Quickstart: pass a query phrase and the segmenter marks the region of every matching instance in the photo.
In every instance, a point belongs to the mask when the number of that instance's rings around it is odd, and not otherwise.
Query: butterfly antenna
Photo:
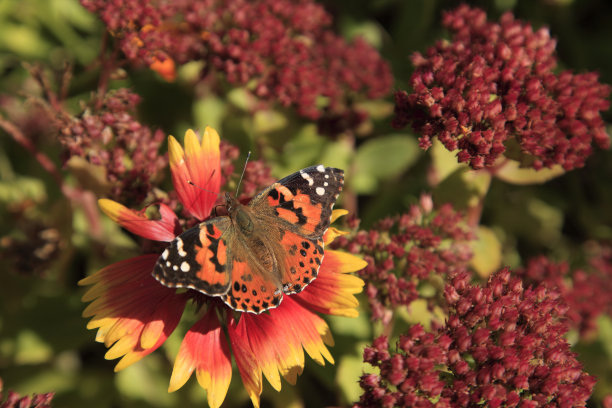
[[[214,194],[218,196],[220,196],[220,193],[216,193],[210,190],[208,190],[198,185],[191,180],[187,180],[187,183],[195,187],[200,189],[200,190]],[[215,173],[216,170],[213,170],[206,183],[207,185],[208,183]]]
[[[238,194],[241,183],[245,173],[249,158],[250,158],[251,152],[252,151],[248,151],[247,155],[243,169],[241,176],[238,183],[236,191],[235,196],[238,197]]]

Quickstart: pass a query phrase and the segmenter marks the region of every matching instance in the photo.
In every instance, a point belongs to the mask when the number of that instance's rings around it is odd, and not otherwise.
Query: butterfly
[[[186,231],[175,238],[159,257],[152,273],[159,282],[168,287],[193,289],[210,296],[219,297],[231,308],[238,311],[258,314],[278,306],[283,296],[300,292],[316,278],[324,255],[323,236],[330,224],[333,207],[344,183],[344,172],[339,169],[319,165],[303,169],[284,178],[266,188],[245,206],[226,192],[225,203],[228,215],[210,219]]]

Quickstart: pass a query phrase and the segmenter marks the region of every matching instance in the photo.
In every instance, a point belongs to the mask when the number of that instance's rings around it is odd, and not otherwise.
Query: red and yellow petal
[[[121,358],[114,370],[118,371],[141,359],[159,347],[176,328],[184,309],[187,297],[176,295],[174,290],[161,285],[150,275],[157,258],[156,254],[148,254],[122,261],[111,265],[80,281],[78,285],[94,285],[84,294],[82,301],[93,301],[83,312],[84,317],[93,316],[87,326],[88,329],[98,329],[96,341],[103,342],[109,349],[104,358],[111,359]]]
[[[181,202],[190,213],[199,220],[203,220],[208,217],[217,200],[220,189],[221,172],[220,165],[219,135],[213,128],[206,127],[200,144],[196,135],[191,129],[185,133],[184,150],[174,137],[170,136],[168,140],[169,158],[174,186]]]
[[[228,342],[218,319],[215,308],[211,307],[203,318],[198,321],[185,335],[177,356],[170,381],[169,392],[173,392],[183,386],[195,369],[198,382],[207,392],[209,407],[214,408],[219,407],[225,398],[232,377],[231,356]]]
[[[324,365],[326,359],[333,364],[333,358],[326,346],[334,344],[327,324],[317,315],[293,300],[290,296],[285,296],[280,306],[265,314],[255,315],[244,313],[240,316],[240,320],[237,324],[232,320],[228,326],[228,331],[237,365],[246,389],[255,407],[259,407],[259,398],[262,388],[262,373],[276,390],[281,390],[280,374],[291,384],[295,384],[298,375],[302,372],[304,365],[304,350],[319,364]]]
[[[278,308],[271,310],[270,313],[275,319],[275,324],[283,329],[284,337],[290,342],[292,337],[296,343],[292,345],[301,345],[308,355],[320,365],[324,365],[326,360],[333,364],[334,360],[326,345],[333,346],[334,342],[328,326],[323,319],[294,300],[293,296],[285,296],[281,304]]]
[[[317,278],[296,296],[296,300],[313,310],[321,313],[351,317],[358,317],[358,300],[354,295],[361,292],[365,282],[356,276],[347,273],[363,269],[368,263],[351,254],[333,250],[326,250],[324,258]]]
[[[277,392],[281,389],[280,374],[288,381],[294,384],[303,367],[304,361],[304,355],[301,345],[292,332],[286,333],[282,325],[284,322],[278,322],[277,313],[256,315],[246,314],[241,316],[241,321],[245,326],[250,347],[257,359],[258,364],[266,378]]]
[[[176,215],[169,207],[164,204],[160,204],[160,209],[161,220],[151,220],[147,218],[143,211],[135,211],[127,208],[121,204],[109,199],[99,199],[98,203],[103,212],[109,216],[112,220],[131,232],[144,238],[157,241],[170,242],[180,233],[180,227]]]
[[[256,357],[251,348],[249,343],[244,318],[237,322],[232,317],[227,326],[229,336],[233,354],[246,391],[252,402],[254,408],[259,408],[259,402],[263,384],[262,377],[262,371],[259,365]],[[246,315],[245,312],[242,316]]]

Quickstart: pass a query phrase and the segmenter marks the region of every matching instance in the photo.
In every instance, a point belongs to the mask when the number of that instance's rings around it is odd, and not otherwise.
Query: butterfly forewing
[[[163,251],[154,268],[153,275],[157,280],[168,287],[187,288],[195,289],[212,296],[219,296],[225,294],[229,289],[230,282],[231,256],[229,252],[227,240],[228,232],[231,228],[231,223],[229,217],[219,217],[210,220],[186,231],[180,235]]]
[[[259,207],[272,207],[272,215],[277,218],[278,222],[301,235],[316,238],[321,238],[329,226],[333,207],[344,183],[344,172],[339,169],[319,165],[303,169],[282,179],[265,190],[250,203],[260,214],[267,214],[266,208]]]

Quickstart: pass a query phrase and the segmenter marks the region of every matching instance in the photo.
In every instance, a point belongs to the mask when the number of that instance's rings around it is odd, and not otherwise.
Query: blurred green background
[[[181,340],[176,334],[158,351],[120,373],[113,373],[114,362],[104,360],[105,346],[94,342],[95,332],[86,330],[78,280],[110,263],[139,253],[135,242],[104,216],[102,236],[92,237],[87,219],[81,208],[72,204],[30,153],[0,129],[0,340],[0,375],[6,392],[9,388],[22,394],[55,392],[54,407],[142,407],[205,406],[205,394],[194,379],[174,394],[166,393],[174,358]],[[318,134],[315,125],[285,109],[270,109],[251,116],[246,108],[249,102],[240,88],[231,89],[224,95],[199,100],[187,80],[194,75],[193,67],[182,67],[177,82],[166,83],[150,70],[126,68],[126,77],[112,82],[112,87],[130,87],[144,99],[138,108],[141,122],[180,137],[188,127],[216,126],[222,137],[240,147],[242,158],[248,149],[271,165],[275,178],[317,162],[347,170],[347,188],[353,201],[345,205],[358,210],[362,228],[369,228],[377,219],[405,211],[424,192],[433,191],[435,202],[451,201],[460,209],[474,195],[483,194],[471,190],[474,184],[460,174],[434,189],[428,184],[427,174],[433,154],[419,150],[416,135],[391,129],[392,97],[362,103],[371,116],[366,130],[351,137],[328,138]],[[485,197],[481,223],[494,232],[483,252],[496,248],[502,264],[520,266],[529,256],[543,254],[578,265],[583,261],[583,246],[588,240],[612,241],[612,153],[596,149],[583,169],[572,171],[543,184],[520,186],[493,179]],[[66,61],[74,65],[67,103],[75,115],[96,87],[98,71],[94,66],[104,32],[103,24],[74,0],[1,0],[0,5],[0,115],[13,118],[27,116],[32,106],[30,99],[40,93],[23,65],[39,63],[51,72],[61,72]],[[405,89],[411,73],[410,53],[425,49],[445,34],[440,25],[441,11],[457,6],[460,2],[427,0],[342,0],[322,2],[335,18],[336,31],[347,38],[362,34],[391,65],[396,89]],[[471,2],[485,9],[492,21],[508,9],[537,28],[546,24],[558,41],[559,66],[579,72],[598,71],[602,82],[612,83],[612,3],[606,0],[499,0]],[[320,367],[309,359],[296,387],[285,384],[278,394],[265,384],[261,406],[285,407],[347,405],[359,398],[358,376],[367,368],[361,364],[361,350],[381,329],[371,323],[364,303],[359,319],[328,318],[337,345],[331,349],[337,364]],[[592,407],[612,390],[612,320],[602,317],[598,338],[576,345],[587,371],[599,377]],[[251,406],[236,370],[224,406]],[[35,145],[60,167],[60,147],[50,133],[41,131]],[[67,168],[61,171],[69,185],[77,184],[77,176]],[[32,253],[49,243],[42,257]],[[416,307],[407,321],[419,320]],[[167,170],[164,185],[170,191],[170,178]],[[60,82],[51,75],[52,87]]]

